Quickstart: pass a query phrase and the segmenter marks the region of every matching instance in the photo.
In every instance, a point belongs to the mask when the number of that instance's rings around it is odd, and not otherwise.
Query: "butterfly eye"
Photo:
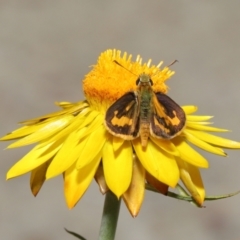
[[[140,79],[139,77],[136,81],[136,85],[139,85],[140,81]]]

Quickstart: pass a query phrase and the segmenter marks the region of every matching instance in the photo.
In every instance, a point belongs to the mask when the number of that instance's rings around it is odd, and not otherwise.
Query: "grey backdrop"
[[[233,131],[224,135],[229,138],[240,140],[239,78],[240,74],[240,1],[197,1],[123,0],[119,1],[41,0],[1,0],[0,5],[0,105],[1,112],[0,131],[1,136],[17,127],[17,122],[56,110],[54,101],[78,101],[83,98],[81,81],[101,52],[109,48],[116,48],[136,55],[141,54],[144,60],[153,59],[153,64],[163,60],[166,65],[176,59],[180,62],[171,67],[177,72],[168,83],[170,90],[169,95],[181,105],[190,104],[199,105],[199,114],[214,115],[215,126],[227,128]],[[8,169],[30,149],[28,147],[14,150],[3,150],[8,143],[1,143],[0,180],[0,238],[4,240],[68,240],[75,239],[64,232],[64,227],[80,233],[89,240],[97,239],[104,198],[100,193],[95,181],[77,206],[71,211],[67,209],[64,198],[61,176],[47,181],[36,199],[32,196],[29,187],[29,174],[6,182],[5,175]],[[240,195],[226,200],[205,203],[206,209],[198,209],[189,204],[148,192],[138,217],[133,219],[122,203],[116,240],[129,239],[141,240],[154,239],[235,240],[240,239]],[[203,154],[209,159],[210,169],[201,171],[208,195],[221,194],[240,190],[240,151],[228,151],[229,157],[225,158],[217,157],[211,154]]]

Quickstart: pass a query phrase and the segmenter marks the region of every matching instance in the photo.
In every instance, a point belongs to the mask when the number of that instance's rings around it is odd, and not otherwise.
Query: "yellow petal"
[[[152,186],[158,191],[163,194],[166,195],[168,191],[168,187],[169,189],[168,185],[165,184],[159,181],[147,172],[146,173],[146,179],[148,183]]]
[[[80,122],[79,127],[80,128],[88,125],[92,123],[96,118],[99,114],[99,112],[92,110],[88,112],[89,113],[83,116],[80,114],[76,117],[78,117],[84,121]]]
[[[133,168],[132,179],[129,187],[125,193],[123,193],[123,198],[126,205],[129,211],[133,217],[137,216],[142,204],[144,198],[145,186],[145,170],[135,155],[133,158]]]
[[[151,140],[159,147],[168,153],[175,156],[180,156],[180,155],[177,148],[175,146],[172,142],[167,140],[154,138],[155,137],[151,137]]]
[[[51,159],[53,155],[55,155],[58,150],[59,150],[61,146],[61,142],[55,142],[57,143],[52,143],[47,145],[40,148],[39,147],[38,145],[36,146],[10,169],[7,174],[7,179],[13,178],[26,173],[36,168],[45,162]]]
[[[177,158],[178,166],[179,166],[181,179],[185,186],[188,190],[189,192],[198,204],[201,206],[204,201],[205,195],[205,191],[201,177],[199,170],[195,167],[183,161],[179,158]]]
[[[74,117],[70,115],[65,116],[57,120],[53,121],[43,124],[41,128],[35,132],[30,135],[29,135],[10,145],[7,147],[10,148],[19,147],[31,144],[42,140],[54,134],[62,129],[68,125]]]
[[[192,130],[188,130],[188,132],[189,132],[196,137],[204,141],[214,145],[226,148],[240,148],[240,142],[233,141],[229,139],[224,138],[207,133],[203,132],[194,131]]]
[[[96,172],[94,178],[95,176],[95,179],[99,186],[100,192],[103,194],[105,194],[109,189],[106,183],[104,175],[103,168],[102,164],[100,164]]]
[[[76,161],[79,156],[82,149],[85,145],[84,140],[79,145],[78,144],[80,138],[81,132],[85,130],[84,128],[77,132],[76,131],[72,132],[65,141],[60,149],[51,162],[47,172],[46,177],[48,179],[53,177],[64,172],[67,169]],[[81,147],[80,149],[79,146],[80,145]]]
[[[132,154],[132,149],[130,141],[124,141],[124,142],[121,148],[116,152],[114,152],[112,141],[112,135],[111,137],[109,133],[109,138],[106,142],[103,148],[103,160],[102,158],[103,164],[104,174],[106,182],[110,190],[119,198],[128,188],[130,184],[132,176],[132,169],[133,163]]]
[[[153,176],[160,181],[172,187],[175,187],[179,179],[179,172],[177,164],[174,157],[170,154],[167,153],[150,141],[148,143],[147,148],[143,149],[139,138],[132,140],[134,148],[139,159],[146,170]]]
[[[225,156],[226,156],[226,154],[221,148],[215,147],[196,137],[191,133],[189,132],[191,131],[186,130],[185,129],[184,134],[187,140],[191,142],[193,144],[204,150],[218,155]]]
[[[76,164],[76,168],[79,169],[85,166],[90,163],[95,156],[101,151],[106,140],[106,131],[103,125],[101,125],[101,126],[89,135],[84,142],[85,142],[85,146],[80,153]]]
[[[125,140],[119,137],[113,136],[113,146],[114,152],[118,151],[122,146]]]
[[[31,125],[32,124],[36,124],[43,121],[43,120],[46,121],[51,120],[56,117],[60,117],[65,116],[69,114],[71,115],[74,113],[79,112],[86,113],[89,111],[88,104],[87,104],[83,101],[81,102],[79,102],[71,107],[64,110],[62,110],[48,114],[33,119],[22,121],[21,124]],[[84,112],[83,110],[84,108]]]
[[[73,208],[83,195],[89,186],[99,165],[101,158],[101,154],[99,153],[88,165],[78,170],[76,168],[74,163],[64,174],[64,192],[67,203],[67,204],[70,209]]]
[[[99,113],[95,111],[91,111],[89,114],[83,116],[82,114],[77,115],[69,125],[57,133],[45,140],[47,142],[52,142],[65,137],[72,133],[74,131],[79,131],[82,133],[80,134],[79,135],[79,140],[84,137],[96,129],[93,127],[97,124],[95,123],[99,123],[99,119],[98,117]],[[102,124],[101,122],[98,126]]]
[[[18,139],[18,138],[26,136],[33,133],[34,132],[35,132],[40,129],[43,125],[44,124],[38,125],[28,126],[24,126],[6,135],[0,139],[1,141],[10,140]]]
[[[82,138],[88,135],[96,130],[100,127],[103,126],[103,117],[102,115],[98,113],[98,114],[86,127],[86,131],[84,131],[81,135]]]
[[[197,111],[198,107],[197,109],[197,106],[181,106],[181,107],[184,111],[186,114],[191,114]]]
[[[71,123],[63,129],[55,134],[51,136],[47,139],[44,141],[48,142],[52,142],[62,138],[64,138],[73,132],[78,130],[82,132],[83,133],[82,129],[86,129],[85,126],[88,123],[93,121],[97,114],[96,112],[91,113],[93,114],[88,114],[87,116],[80,114],[76,116],[72,119]],[[87,118],[90,121],[86,123]],[[89,115],[93,117],[89,119]]]
[[[192,115],[188,115],[186,117],[188,122],[189,121],[196,121],[194,122],[206,121],[214,117],[212,116],[204,116]]]
[[[187,124],[189,123],[192,124],[196,124],[200,125],[198,124],[203,125],[209,125],[213,124],[213,122],[199,121],[193,122],[195,121],[188,121]]]
[[[47,169],[49,165],[50,161],[44,163],[35,169],[32,170],[30,180],[30,184],[31,190],[34,196],[36,196],[40,190],[42,186],[45,181],[46,178],[45,177]]]
[[[219,132],[227,132],[230,130],[218,128],[204,125],[190,122],[187,122],[187,127],[190,128],[203,131]]]
[[[176,147],[180,153],[180,158],[190,163],[195,166],[203,168],[208,168],[208,161],[201,155],[186,143],[183,138],[179,137],[176,138],[172,140]]]
[[[89,106],[89,105],[86,100],[82,100],[84,101],[74,102],[75,103],[69,102],[55,102],[55,106],[56,105],[64,109],[66,109],[78,107],[78,109],[77,110],[73,109],[76,110],[71,112],[73,112],[78,111],[83,109],[87,109]]]

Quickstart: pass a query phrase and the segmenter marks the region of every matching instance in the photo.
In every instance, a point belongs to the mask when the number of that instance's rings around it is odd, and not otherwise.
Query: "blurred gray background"
[[[232,130],[223,136],[240,141],[240,89],[240,13],[240,1],[197,1],[123,0],[119,1],[35,0],[1,0],[0,5],[0,105],[1,113],[0,136],[16,128],[19,121],[35,117],[55,110],[54,101],[78,101],[83,99],[81,82],[85,75],[90,70],[89,66],[95,64],[99,53],[110,48],[116,48],[133,54],[133,60],[139,53],[146,62],[150,57],[156,65],[161,59],[167,65],[177,58],[178,63],[171,67],[176,73],[172,79],[167,82],[170,87],[169,95],[181,105],[192,104],[199,106],[199,114],[214,115],[214,125]],[[5,175],[8,169],[28,151],[29,147],[12,150],[4,150],[8,143],[1,143],[0,180],[0,238],[4,240],[60,240],[75,239],[64,231],[64,227],[80,233],[89,240],[97,239],[104,199],[94,181],[78,205],[71,211],[67,209],[63,195],[62,176],[47,181],[38,196],[34,198],[29,190],[29,174],[6,182]],[[133,220],[123,203],[122,204],[116,236],[117,240],[127,239],[150,240],[162,239],[171,240],[179,239],[210,240],[240,240],[240,195],[229,199],[205,203],[206,208],[198,209],[187,203],[147,192],[139,216]],[[240,151],[227,151],[230,157],[224,158],[204,153],[210,163],[210,169],[201,171],[208,195],[215,195],[233,192],[240,189]]]

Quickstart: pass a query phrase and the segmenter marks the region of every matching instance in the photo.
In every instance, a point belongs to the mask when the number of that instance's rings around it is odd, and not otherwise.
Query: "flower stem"
[[[99,240],[114,240],[117,224],[119,213],[121,200],[118,200],[116,196],[110,191],[109,190],[106,194],[105,198],[104,207],[103,211],[101,224],[99,236]]]

